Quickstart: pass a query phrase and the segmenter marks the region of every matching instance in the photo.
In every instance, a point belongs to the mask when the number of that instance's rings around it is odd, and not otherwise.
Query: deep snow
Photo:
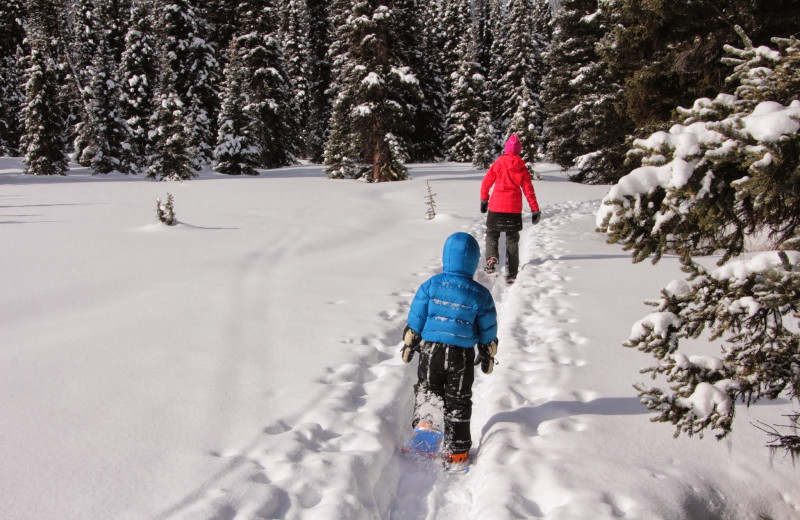
[[[574,185],[553,165],[537,165],[545,179],[534,183],[543,214],[540,225],[526,224],[521,241],[522,270],[515,286],[492,285],[499,312],[499,364],[491,376],[479,374],[474,387],[473,468],[463,477],[418,470],[398,452],[409,430],[415,362],[405,366],[399,358],[399,339],[416,286],[439,269],[443,240],[454,231],[470,231],[482,245],[485,229],[477,198],[482,174],[462,164],[411,165],[412,181],[382,184],[327,180],[316,165],[270,170],[255,178],[232,178],[208,172],[186,183],[157,183],[120,175],[92,176],[74,164],[66,178],[24,177],[19,159],[0,158],[0,483],[0,518],[17,520],[334,518],[431,519],[543,518],[548,520],[645,519],[753,519],[763,512],[778,520],[800,517],[797,471],[785,457],[771,457],[755,421],[776,422],[793,408],[787,400],[740,409],[730,440],[672,438],[672,426],[652,423],[631,386],[653,359],[621,345],[650,308],[643,303],[680,274],[675,258],[633,265],[629,256],[594,231],[596,212],[609,187]],[[172,192],[179,225],[171,228],[155,222],[155,200]],[[436,194],[437,218],[426,221],[427,180]],[[687,354],[714,354],[718,346],[697,344]]]

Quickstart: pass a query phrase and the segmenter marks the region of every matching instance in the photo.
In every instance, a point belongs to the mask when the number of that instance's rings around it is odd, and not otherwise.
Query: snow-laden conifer
[[[503,37],[503,61],[505,67],[497,85],[502,106],[501,121],[501,131],[503,135],[519,134],[522,145],[521,157],[531,166],[538,157],[543,147],[541,136],[544,122],[544,113],[540,98],[541,84],[546,69],[542,56],[550,41],[548,26],[550,18],[549,3],[545,0],[512,0],[508,3],[506,31]]]
[[[446,120],[446,131],[444,143],[448,159],[454,161],[467,162],[472,161],[475,148],[475,137],[478,130],[480,117],[484,111],[483,98],[485,87],[485,78],[477,60],[473,29],[470,24],[459,39],[460,43],[456,53],[461,60],[456,71],[451,74],[450,81],[450,89],[448,93],[449,109]]]
[[[65,124],[61,116],[61,112],[52,108],[58,104],[57,96],[58,88],[54,61],[49,54],[50,50],[45,37],[39,29],[32,27],[28,39],[31,54],[28,58],[28,67],[25,72],[25,97],[22,113],[24,132],[22,137],[20,150],[23,155],[26,173],[32,175],[65,175],[68,165],[64,152],[66,139]]]
[[[797,378],[800,298],[800,186],[798,150],[800,146],[800,104],[792,87],[800,78],[797,66],[800,44],[796,39],[774,39],[778,49],[752,45],[745,37],[745,49],[726,47],[735,70],[731,78],[736,88],[733,95],[721,94],[714,99],[700,98],[688,109],[679,109],[680,120],[668,130],[637,141],[633,156],[641,157],[642,165],[620,180],[606,196],[597,218],[599,228],[632,253],[636,262],[651,256],[655,263],[664,253],[679,252],[689,282],[675,282],[664,290],[656,312],[637,323],[626,345],[652,354],[659,362],[644,372],[665,376],[672,390],[637,384],[642,401],[659,414],[654,420],[674,423],[677,433],[700,434],[712,428],[720,439],[730,433],[737,400],[748,405],[763,398],[774,399],[786,394],[800,405],[800,382]],[[724,340],[722,358],[699,358],[677,352],[681,340],[700,337],[705,333],[713,340]],[[800,456],[800,438],[797,434],[798,418],[795,414],[787,427],[767,426],[771,446],[785,450],[795,457]],[[721,253],[717,269],[710,270],[697,263],[692,255]]]
[[[594,183],[615,181],[625,155],[618,149],[625,144],[624,138],[616,140],[612,138],[607,125],[614,125],[614,136],[625,135],[633,130],[631,123],[617,114],[616,102],[623,87],[614,79],[597,50],[597,42],[603,38],[608,26],[607,16],[599,7],[597,0],[563,0],[555,16],[552,44],[544,56],[549,69],[543,80],[542,99],[546,114],[544,137],[548,158],[566,169],[579,166],[579,171],[571,177],[578,182]]]
[[[306,141],[306,155],[309,160],[319,164],[323,161],[324,145],[328,137],[328,121],[330,117],[331,103],[327,90],[331,80],[331,63],[328,58],[332,29],[328,19],[330,0],[306,0],[309,33],[308,40],[309,44],[308,57],[308,101],[309,119]]]
[[[156,109],[149,123],[150,128],[149,139],[151,146],[151,154],[148,160],[147,177],[161,181],[182,181],[196,177],[190,129],[186,125],[187,117],[185,113],[186,107],[175,90],[176,81],[175,74],[170,66],[170,59],[163,50],[160,62],[160,75],[159,84],[156,94]]]
[[[298,127],[294,124],[292,109],[294,96],[280,39],[278,14],[272,1],[250,2],[240,4],[240,18],[243,31],[236,39],[242,58],[242,63],[248,83],[246,89],[252,107],[258,147],[261,151],[261,167],[274,168],[295,163],[299,150],[297,134]]]
[[[308,40],[309,32],[309,23],[304,0],[285,0],[280,17],[280,35],[287,75],[292,89],[292,101],[293,107],[291,121],[294,128],[293,132],[302,143],[309,143],[309,106],[310,96],[309,87],[310,57],[309,52],[310,44]],[[308,155],[306,147],[298,147],[298,153],[304,157]]]
[[[26,7],[21,0],[7,0],[0,8],[0,155],[18,155],[22,128],[20,111],[24,100],[23,80],[24,76],[24,57],[23,40],[26,35],[21,21],[25,18]]]
[[[127,146],[123,147],[121,159],[121,170],[135,173],[145,170],[147,157],[150,153],[148,136],[150,118],[155,110],[155,91],[158,84],[158,44],[154,30],[154,0],[134,0],[131,10],[129,23],[119,69],[120,83],[120,117],[124,120],[127,133]]]
[[[257,143],[254,108],[247,93],[247,80],[242,63],[242,56],[234,38],[228,50],[229,60],[225,69],[225,81],[222,91],[222,103],[219,115],[217,144],[214,153],[214,170],[222,173],[234,175],[258,175],[256,168],[260,165],[261,151]]]
[[[330,177],[366,178],[372,181],[400,180],[406,178],[407,170],[403,164],[406,145],[400,137],[411,122],[414,111],[411,100],[420,98],[419,81],[403,59],[405,51],[397,38],[397,13],[383,3],[375,1],[359,1],[354,4],[346,22],[337,33],[341,54],[337,56],[335,64],[337,73],[333,89],[336,93],[331,122],[331,135],[325,151],[326,171]]]
[[[175,80],[174,91],[180,98],[183,107],[181,111],[189,138],[190,151],[194,169],[199,170],[203,165],[210,164],[216,139],[215,129],[220,70],[215,48],[209,40],[211,29],[201,10],[187,0],[161,0],[155,5],[159,12],[157,28],[166,59],[165,65],[172,69],[172,76]]]

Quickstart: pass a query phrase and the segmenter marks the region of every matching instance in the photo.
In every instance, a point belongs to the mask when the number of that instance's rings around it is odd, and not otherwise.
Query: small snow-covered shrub
[[[158,220],[163,223],[170,226],[177,224],[177,219],[175,215],[173,196],[169,193],[167,193],[166,201],[162,201],[159,197],[156,198],[157,203],[156,208]]]

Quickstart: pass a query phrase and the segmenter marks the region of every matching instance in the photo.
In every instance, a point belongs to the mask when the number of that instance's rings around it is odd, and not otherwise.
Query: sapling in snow
[[[156,199],[157,203],[156,208],[158,220],[163,223],[170,226],[176,225],[178,222],[175,213],[173,196],[169,193],[167,193],[166,201],[162,201],[158,196]]]

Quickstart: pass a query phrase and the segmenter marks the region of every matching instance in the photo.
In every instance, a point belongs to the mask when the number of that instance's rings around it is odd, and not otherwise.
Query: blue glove
[[[481,213],[487,213],[488,209],[488,200],[481,200],[480,205],[480,209]]]
[[[541,216],[541,215],[540,211],[533,211],[531,215],[532,224],[535,225],[539,223]]]

